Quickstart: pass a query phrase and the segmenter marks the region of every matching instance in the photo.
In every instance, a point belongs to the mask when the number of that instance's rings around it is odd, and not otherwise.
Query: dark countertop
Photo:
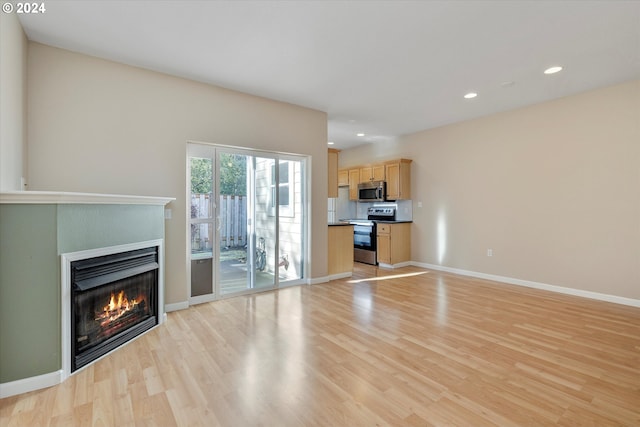
[[[336,222],[332,222],[328,223],[328,226],[346,226],[353,225],[348,222],[344,221],[340,221]]]
[[[410,220],[372,220],[373,222],[378,223],[398,224],[399,223],[411,223],[414,221]],[[338,220],[341,222],[358,221],[369,221],[369,220],[365,218],[366,219],[342,219]]]

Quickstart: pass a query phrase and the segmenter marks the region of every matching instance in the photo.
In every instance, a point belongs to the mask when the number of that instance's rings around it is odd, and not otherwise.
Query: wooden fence
[[[246,211],[246,196],[220,195],[218,206],[220,214],[220,248],[235,247],[242,247],[247,244]],[[210,194],[192,194],[191,199],[191,206],[198,210],[198,218],[211,218],[213,213],[209,211],[210,205]],[[214,219],[214,226],[217,226]]]

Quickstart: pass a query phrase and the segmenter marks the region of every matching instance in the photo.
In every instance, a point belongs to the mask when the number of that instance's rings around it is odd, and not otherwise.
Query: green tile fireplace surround
[[[0,398],[11,394],[10,385],[31,379],[58,373],[62,369],[61,342],[61,254],[92,249],[164,239],[164,205],[175,199],[167,198],[40,192],[0,193],[0,389]]]

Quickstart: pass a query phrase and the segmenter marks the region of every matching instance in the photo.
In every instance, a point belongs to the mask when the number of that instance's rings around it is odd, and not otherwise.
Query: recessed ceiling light
[[[366,135],[363,133],[359,133],[358,132],[357,136],[361,137]]]
[[[477,93],[471,92],[464,95],[465,100],[466,99],[471,99],[477,97]]]
[[[563,68],[560,66],[554,66],[549,68],[544,71],[544,74],[553,74],[558,72],[562,70]]]
[[[334,145],[334,142],[330,141],[329,140],[328,145]]]

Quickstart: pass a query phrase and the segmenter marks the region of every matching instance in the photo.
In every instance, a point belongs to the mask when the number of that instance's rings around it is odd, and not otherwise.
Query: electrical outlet
[[[422,202],[418,201],[420,202],[417,202],[417,206],[418,208],[422,208]]]
[[[492,257],[493,256],[493,252],[492,249],[487,249],[487,255],[488,257]]]

